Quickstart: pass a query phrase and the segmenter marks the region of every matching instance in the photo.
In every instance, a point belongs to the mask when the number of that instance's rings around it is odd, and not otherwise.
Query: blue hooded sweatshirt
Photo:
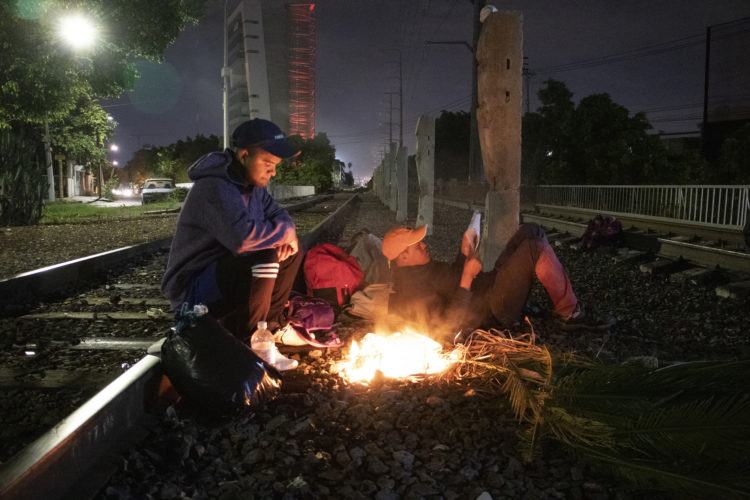
[[[184,300],[197,279],[204,273],[213,275],[218,259],[230,253],[236,255],[277,247],[287,242],[289,229],[295,230],[295,225],[288,212],[277,204],[264,187],[250,185],[241,177],[242,167],[231,150],[206,154],[195,162],[188,170],[188,175],[194,183],[181,209],[171,247],[166,271],[162,283],[162,291],[175,308]]]

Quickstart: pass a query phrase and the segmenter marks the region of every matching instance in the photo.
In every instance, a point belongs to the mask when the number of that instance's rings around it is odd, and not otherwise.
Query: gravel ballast
[[[301,365],[293,376],[300,389],[285,392],[256,412],[227,419],[208,420],[183,404],[166,407],[151,416],[149,438],[121,458],[118,471],[98,496],[102,498],[640,498],[670,498],[668,494],[641,490],[575,459],[563,446],[547,442],[530,464],[522,461],[516,447],[517,425],[504,399],[468,382],[452,385],[435,379],[412,381],[381,380],[369,386],[350,385],[337,376],[333,367],[343,352],[331,350],[295,354]],[[568,271],[576,293],[591,311],[616,315],[618,322],[609,333],[563,333],[545,313],[548,303],[542,287],[535,286],[531,301],[540,309],[530,318],[539,342],[553,350],[588,355],[612,364],[635,359],[658,364],[701,359],[747,359],[748,350],[748,305],[717,297],[712,286],[669,282],[666,277],[642,274],[634,263],[616,262],[608,248],[586,253],[565,248],[555,250]],[[453,258],[472,212],[436,204],[434,234],[425,239],[434,258],[448,260]],[[393,215],[370,194],[366,194],[338,241],[343,246],[356,231],[366,228],[380,237],[397,224]],[[361,321],[342,321],[338,329],[343,338],[361,335],[370,325]],[[78,236],[65,241],[84,241],[85,227]]]

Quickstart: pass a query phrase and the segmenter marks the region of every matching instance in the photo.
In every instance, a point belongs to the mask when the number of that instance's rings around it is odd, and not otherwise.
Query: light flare
[[[352,382],[367,382],[373,379],[378,371],[388,378],[405,378],[415,375],[424,375],[440,373],[448,368],[453,362],[450,353],[444,353],[440,344],[427,336],[408,330],[404,333],[398,332],[387,334],[366,333],[360,343],[353,341],[348,357],[338,364],[338,370],[341,376]]]

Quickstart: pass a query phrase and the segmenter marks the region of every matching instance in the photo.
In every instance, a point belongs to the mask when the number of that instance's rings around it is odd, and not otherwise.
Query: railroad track
[[[146,354],[148,350],[156,352],[173,322],[169,302],[161,296],[159,286],[168,254],[169,239],[112,251],[27,273],[0,282],[0,293],[6,317],[0,319],[0,328],[8,333],[5,348],[0,356],[0,392],[5,418],[2,434],[3,449],[0,453],[0,498],[52,498],[62,496],[82,497],[94,495],[99,482],[79,481],[83,474],[97,474],[98,458],[105,450],[112,451],[114,444],[131,434],[158,390],[161,377],[158,357]],[[309,248],[328,234],[336,232],[357,197],[351,196],[319,199],[287,207],[293,213],[303,245]]]
[[[470,397],[461,389],[451,413],[467,412],[456,423],[474,422],[471,426],[433,424],[446,421],[447,413],[432,421],[432,404],[440,406],[450,397],[437,388],[387,385],[360,392],[342,384],[328,369],[328,362],[338,355],[334,352],[317,357],[304,355],[298,377],[307,377],[305,389],[285,392],[267,406],[227,426],[197,427],[179,408],[153,413],[146,404],[159,390],[161,375],[155,356],[146,356],[107,388],[47,434],[48,440],[39,440],[0,468],[0,498],[106,497],[134,495],[180,496],[182,479],[191,486],[183,488],[187,496],[211,490],[211,494],[241,495],[254,489],[256,477],[271,475],[284,483],[273,483],[272,492],[295,491],[332,496],[348,479],[335,474],[334,461],[356,458],[364,449],[373,459],[389,447],[394,439],[403,439],[405,444],[419,437],[421,451],[413,450],[418,462],[434,455],[459,458],[455,471],[472,461],[478,447],[493,446],[488,453],[493,457],[508,455],[501,434],[513,425],[496,427],[499,407],[494,400],[489,407],[475,408],[482,398]],[[651,314],[646,308],[631,313],[629,306],[620,331],[613,338],[585,335],[576,338],[547,327],[541,318],[537,330],[545,339],[592,347],[597,354],[621,343],[629,357],[660,345],[656,337],[643,338],[632,321]],[[590,268],[589,259],[595,257],[605,271],[609,259],[603,251],[591,256],[565,249],[564,253]],[[438,220],[454,226],[459,236],[470,214],[461,213],[456,221],[448,221],[450,210],[443,210]],[[357,468],[348,469],[360,482],[372,464],[369,460]],[[466,495],[477,480],[463,477],[456,480]],[[550,239],[566,245],[566,233],[550,231]],[[588,484],[602,484],[600,478],[578,470]],[[677,338],[680,331],[658,330],[658,338]],[[484,420],[482,415],[492,415],[485,433],[473,425]],[[133,448],[128,440],[139,440],[139,431],[148,432],[149,438]],[[359,216],[372,213],[383,219],[388,218],[373,208],[359,210]],[[117,467],[118,471],[109,482],[106,491],[100,489],[104,479]],[[416,416],[413,423],[401,427],[397,422],[409,416]],[[396,395],[413,390],[421,391],[412,399]],[[434,474],[441,481],[452,474],[441,469]],[[357,454],[338,453],[343,443]],[[645,285],[660,286],[661,280],[647,279]],[[319,233],[322,241],[327,237],[316,226],[309,234]],[[298,472],[301,467],[313,467],[314,473]],[[95,458],[112,454],[115,461]],[[425,463],[415,465],[426,475]],[[620,491],[615,487],[606,483],[607,491]],[[555,468],[566,461],[557,457]],[[180,472],[170,476],[172,466]],[[272,487],[263,483],[266,494]],[[128,430],[117,434],[111,429]],[[389,408],[390,400],[399,404]],[[86,480],[77,481],[85,473]],[[211,486],[201,486],[210,480]]]
[[[742,232],[705,228],[683,224],[669,224],[649,218],[630,217],[622,220],[624,228],[622,241],[626,248],[620,249],[618,260],[639,261],[642,272],[654,274],[669,274],[671,279],[678,281],[716,282],[717,272],[727,271],[723,280],[716,288],[717,295],[728,298],[743,299],[750,296],[750,255],[742,248],[744,241]],[[545,205],[536,212],[525,211],[520,214],[522,222],[535,222],[549,231],[553,230],[570,236],[566,238],[561,234],[556,236],[556,244],[577,247],[589,221],[596,213],[563,207]],[[483,211],[485,207],[477,202],[444,198],[435,198],[437,203],[466,209]]]

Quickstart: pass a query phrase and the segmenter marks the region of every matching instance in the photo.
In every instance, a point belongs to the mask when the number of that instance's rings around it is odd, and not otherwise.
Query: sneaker
[[[298,346],[307,345],[306,341],[293,326],[290,322],[285,327],[278,329],[273,335],[275,343],[290,346]]]
[[[558,318],[558,324],[562,330],[581,330],[600,331],[607,330],[616,323],[616,319],[612,316],[596,317],[587,313],[579,301],[573,313],[566,319]]]

